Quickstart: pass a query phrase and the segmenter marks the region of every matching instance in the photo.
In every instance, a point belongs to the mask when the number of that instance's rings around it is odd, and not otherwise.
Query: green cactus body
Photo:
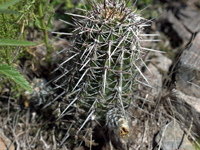
[[[68,51],[72,56],[59,66],[65,68],[65,80],[61,86],[66,87],[67,97],[71,106],[74,103],[87,112],[88,116],[82,118],[82,124],[78,131],[78,132],[84,127],[86,122],[91,119],[91,117],[95,115],[97,119],[105,118],[109,121],[105,114],[111,109],[116,106],[120,109],[121,116],[124,116],[125,120],[127,120],[124,109],[134,97],[137,91],[137,81],[136,81],[139,70],[138,64],[141,62],[144,51],[140,41],[142,36],[140,36],[145,25],[148,21],[138,15],[135,9],[127,7],[128,1],[122,0],[109,0],[99,1],[93,0],[88,2],[92,7],[92,11],[85,10],[84,12],[85,16],[72,14],[68,13],[68,14],[73,16],[75,28],[70,35],[75,38],[72,45],[70,45]],[[62,114],[66,113],[65,109]]]

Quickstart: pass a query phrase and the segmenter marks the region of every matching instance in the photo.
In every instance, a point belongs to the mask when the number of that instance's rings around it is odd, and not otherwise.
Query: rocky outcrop
[[[170,73],[173,72],[173,77],[172,79],[174,84],[170,88],[169,95],[165,94],[166,92],[162,91],[162,95],[164,106],[168,113],[181,122],[172,123],[172,122],[164,126],[156,137],[156,141],[160,147],[164,150],[173,149],[189,150],[194,148],[189,146],[189,141],[183,136],[184,134],[196,137],[200,136],[200,129],[199,131],[200,123],[200,61],[200,14],[199,7],[196,7],[196,3],[187,1],[182,3],[171,3],[165,13],[164,21],[163,26],[163,32],[167,33],[171,40],[176,45],[173,45],[174,49],[179,47],[179,54],[174,62],[172,69]],[[181,130],[179,125],[183,125],[185,128],[185,133]],[[182,144],[179,143],[182,139]]]

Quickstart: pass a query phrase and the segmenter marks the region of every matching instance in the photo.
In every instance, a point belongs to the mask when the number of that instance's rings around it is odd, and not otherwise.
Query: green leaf
[[[15,4],[16,3],[20,1],[21,0],[11,0],[9,1],[4,3],[0,5],[0,9],[6,9],[10,6]]]
[[[7,65],[8,64],[0,64],[0,73],[1,73],[12,79],[12,80],[18,84],[26,90],[30,92],[32,92],[31,88],[28,82],[16,69],[12,67]]]
[[[36,17],[35,16],[35,21],[36,19],[35,23],[38,28],[42,29],[41,24],[41,20]]]
[[[15,14],[21,14],[19,12],[7,9],[0,9],[0,13]]]
[[[0,39],[0,45],[3,46],[33,46],[38,45],[36,43],[27,41],[22,41],[11,39]]]

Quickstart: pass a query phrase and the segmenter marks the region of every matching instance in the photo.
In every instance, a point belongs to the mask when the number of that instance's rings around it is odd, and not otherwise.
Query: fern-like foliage
[[[28,82],[16,69],[6,64],[0,64],[0,74],[3,74],[7,77],[11,79],[22,87],[26,90],[30,92],[32,92],[32,91]]]

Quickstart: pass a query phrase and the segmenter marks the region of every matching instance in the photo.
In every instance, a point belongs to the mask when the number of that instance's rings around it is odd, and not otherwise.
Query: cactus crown
[[[115,23],[121,22],[121,24],[124,19],[123,19],[127,14],[132,12],[132,10],[127,8],[126,5],[127,7],[128,2],[125,3],[125,1],[114,1],[106,0],[102,2],[100,0],[99,3],[95,4],[93,0],[93,2],[89,2],[91,5],[93,9],[94,17],[99,19],[100,18],[105,21],[112,22],[117,22]]]

